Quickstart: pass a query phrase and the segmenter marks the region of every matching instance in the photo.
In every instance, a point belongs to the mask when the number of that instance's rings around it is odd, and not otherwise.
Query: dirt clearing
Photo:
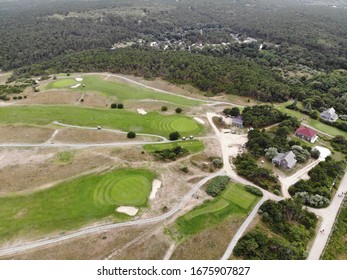
[[[49,128],[29,126],[0,126],[0,142],[7,143],[42,143],[47,141],[53,134],[54,130]]]

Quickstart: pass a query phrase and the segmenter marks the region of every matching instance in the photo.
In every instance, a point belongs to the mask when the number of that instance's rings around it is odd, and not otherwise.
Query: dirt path
[[[164,260],[170,260],[170,259],[176,248],[176,243],[175,243],[171,244],[171,245],[167,251],[163,259]]]

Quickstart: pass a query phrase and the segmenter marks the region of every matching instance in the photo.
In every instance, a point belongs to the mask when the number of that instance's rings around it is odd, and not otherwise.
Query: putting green
[[[75,79],[69,78],[65,79],[61,79],[54,81],[53,82],[49,84],[47,88],[51,89],[53,88],[57,88],[57,89],[69,87],[76,85],[78,83]]]
[[[6,107],[0,107],[0,124],[25,124],[46,125],[50,124],[54,121],[58,121],[67,124],[81,126],[88,126],[95,127],[99,125],[106,128],[119,129],[125,131],[134,131],[138,133],[144,133],[161,135],[167,137],[171,132],[176,131],[182,134],[190,135],[191,134],[195,136],[200,134],[203,130],[203,126],[199,124],[193,119],[189,117],[181,115],[163,115],[155,112],[151,112],[146,115],[141,115],[135,112],[125,110],[103,109],[90,108],[75,106],[10,106]]]
[[[145,207],[150,193],[155,175],[147,170],[139,169],[120,169],[103,174],[91,175],[84,176],[69,182],[62,183],[54,187],[27,195],[11,195],[0,198],[0,243],[11,239],[29,235],[36,238],[41,236],[46,233],[74,229],[90,223],[106,219],[109,221],[123,221],[129,219],[128,215],[116,213],[115,209],[120,206],[126,206]]]

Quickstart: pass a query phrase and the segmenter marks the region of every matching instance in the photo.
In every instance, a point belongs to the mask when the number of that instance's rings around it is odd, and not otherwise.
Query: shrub
[[[136,137],[136,133],[132,131],[131,131],[127,133],[127,138],[131,139]]]
[[[117,104],[116,103],[112,103],[111,106],[112,109],[117,108]]]
[[[216,177],[209,182],[207,187],[206,189],[206,193],[211,196],[214,197],[218,196],[222,191],[226,189],[227,185],[230,181],[230,178],[227,176],[219,176],[217,177]]]
[[[318,159],[320,155],[320,151],[316,149],[312,149],[310,153],[311,153],[311,157],[315,159]]]
[[[161,112],[162,110],[163,112],[168,110],[168,107],[166,106],[162,106],[161,108]]]
[[[178,140],[180,136],[179,132],[176,131],[169,134],[169,140],[173,141]]]
[[[223,161],[219,158],[214,158],[212,161],[213,166],[216,168],[222,168],[223,166]]]
[[[22,98],[22,96],[18,96],[18,99],[21,100]]]
[[[189,151],[186,149],[180,146],[178,146],[172,149],[167,149],[155,151],[152,153],[157,159],[162,160],[171,160],[173,161],[177,159],[185,156],[189,154]]]
[[[245,184],[244,189],[247,191],[257,196],[258,196],[262,197],[263,195],[262,191],[255,187],[250,185],[246,185]]]
[[[176,108],[175,111],[177,113],[181,113],[182,112],[182,108]]]
[[[117,109],[123,109],[124,107],[124,105],[120,103],[120,105],[119,103],[117,107],[119,108]]]
[[[17,100],[19,98],[17,96],[13,96],[13,100]]]
[[[185,173],[188,173],[189,171],[188,167],[186,166],[184,166],[180,168],[180,172],[181,171]]]

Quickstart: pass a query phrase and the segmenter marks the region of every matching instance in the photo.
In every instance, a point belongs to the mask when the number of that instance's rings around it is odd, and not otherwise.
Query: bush
[[[186,149],[180,146],[177,146],[177,147],[170,149],[159,150],[155,151],[152,153],[157,159],[162,160],[170,160],[174,161],[175,160],[178,158],[185,157],[183,156],[189,155],[189,151]]]
[[[216,177],[210,181],[206,189],[206,193],[211,196],[214,197],[218,196],[222,191],[226,189],[227,185],[230,181],[230,178],[227,176],[220,176]]]
[[[13,100],[17,100],[19,98],[17,96],[13,96]]]
[[[136,133],[132,131],[131,131],[127,133],[127,138],[131,139],[136,137]]]
[[[262,191],[255,187],[250,185],[246,185],[245,184],[244,189],[247,191],[257,196],[258,196],[262,197],[263,195]]]
[[[186,166],[184,166],[180,168],[180,172],[181,171],[185,173],[188,173],[189,171],[188,167]]]
[[[124,107],[124,105],[120,103],[120,105],[119,103],[117,107],[119,108],[117,109],[123,109]]]
[[[112,103],[111,106],[112,110],[113,109],[117,108],[117,104],[116,103]]]
[[[222,168],[223,166],[223,162],[222,160],[218,158],[214,158],[212,161],[213,166],[216,168]]]
[[[315,159],[318,159],[320,155],[320,151],[316,149],[312,149],[310,153],[311,153],[311,157]]]
[[[176,108],[175,111],[177,113],[181,113],[182,111],[182,109],[180,108]]]
[[[178,140],[180,136],[179,132],[176,131],[169,134],[169,140],[174,141]]]
[[[161,108],[161,112],[162,111],[164,112],[168,110],[168,107],[166,106],[162,106]]]

